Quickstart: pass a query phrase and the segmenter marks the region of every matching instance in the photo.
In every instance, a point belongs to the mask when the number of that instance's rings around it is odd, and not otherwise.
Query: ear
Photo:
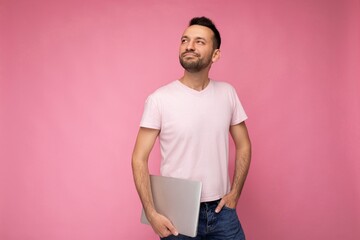
[[[220,59],[221,54],[220,49],[215,49],[212,56],[212,61],[213,63],[217,61],[219,59]]]

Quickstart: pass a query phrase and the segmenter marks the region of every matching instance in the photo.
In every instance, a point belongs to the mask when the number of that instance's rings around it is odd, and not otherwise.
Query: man
[[[210,19],[203,17],[191,19],[189,26],[182,35],[179,53],[179,59],[185,73],[180,79],[160,88],[148,97],[145,107],[133,153],[132,164],[135,184],[147,217],[154,231],[163,239],[193,239],[179,234],[169,219],[155,211],[151,192],[148,165],[148,158],[158,135],[160,140],[162,160],[161,165],[161,174],[167,176],[202,181],[202,190],[198,231],[198,235],[195,239],[246,239],[236,212],[236,206],[242,190],[249,168],[251,156],[251,146],[246,126],[244,121],[247,117],[233,87],[226,83],[209,79],[210,66],[220,58],[220,49],[221,39],[218,31]],[[236,150],[234,175],[231,187],[228,174],[228,141],[229,131],[234,141]]]

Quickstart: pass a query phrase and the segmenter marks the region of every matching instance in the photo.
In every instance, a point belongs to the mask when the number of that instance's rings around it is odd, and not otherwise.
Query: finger
[[[222,199],[217,206],[215,210],[216,213],[219,213],[222,209],[225,204],[226,203],[222,200],[224,199]]]
[[[167,237],[171,235],[171,232],[167,229],[159,233],[159,235],[162,239],[163,238]]]
[[[179,234],[175,227],[170,223],[167,227],[168,227],[168,229],[171,233],[172,234],[175,236],[177,236]]]

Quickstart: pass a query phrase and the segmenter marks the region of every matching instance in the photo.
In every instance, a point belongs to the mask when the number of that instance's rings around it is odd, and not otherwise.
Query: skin
[[[182,36],[179,51],[179,58],[185,66],[184,74],[179,80],[185,85],[195,90],[200,91],[204,89],[209,83],[209,79],[208,75],[212,64],[220,58],[220,49],[214,49],[213,38],[213,33],[209,28],[197,25],[194,25],[187,28]],[[162,237],[166,237],[170,235],[178,235],[178,232],[169,219],[162,215],[156,212],[151,192],[148,164],[148,159],[160,130],[141,127],[138,133],[132,157],[132,167],[135,184],[147,217],[155,233]],[[242,123],[229,127],[230,134],[233,138],[236,150],[236,155],[234,175],[233,181],[230,192],[224,196],[216,208],[216,212],[220,212],[223,207],[236,208],[237,203],[244,185],[250,164],[251,154],[251,144],[246,126],[243,121]]]

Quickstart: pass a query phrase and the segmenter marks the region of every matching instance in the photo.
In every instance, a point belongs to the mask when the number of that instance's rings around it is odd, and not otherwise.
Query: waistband
[[[200,206],[205,206],[208,205],[206,206],[214,205],[218,205],[221,200],[222,199],[219,199],[215,200],[206,202],[202,202],[201,201]]]

